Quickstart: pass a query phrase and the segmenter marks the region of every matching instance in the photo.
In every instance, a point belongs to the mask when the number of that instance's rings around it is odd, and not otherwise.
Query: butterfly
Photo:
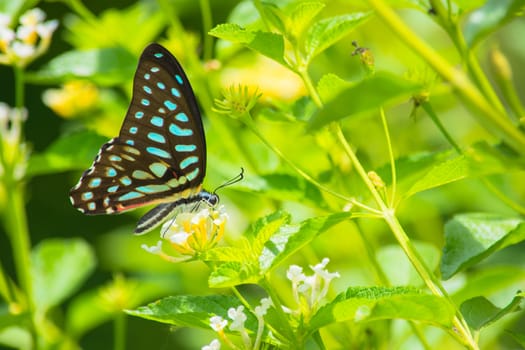
[[[141,55],[134,78],[132,99],[118,136],[112,139],[101,147],[91,167],[84,172],[79,181],[70,191],[70,199],[73,206],[83,213],[89,215],[120,213],[147,205],[158,204],[140,219],[135,230],[136,234],[146,233],[168,219],[180,205],[205,202],[212,206],[218,204],[218,196],[203,189],[202,185],[206,170],[206,144],[202,120],[192,88],[180,64],[170,52],[159,44],[153,43],[146,47]]]

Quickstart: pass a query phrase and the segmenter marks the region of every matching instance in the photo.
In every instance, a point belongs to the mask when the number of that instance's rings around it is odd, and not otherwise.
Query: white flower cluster
[[[340,276],[338,272],[332,273],[328,272],[325,268],[329,261],[329,258],[324,258],[321,263],[310,267],[314,273],[312,275],[308,276],[303,273],[302,267],[295,265],[291,265],[287,272],[287,277],[292,283],[293,296],[299,308],[296,313],[301,314],[307,318],[316,311],[327,294],[330,283],[333,279]]]
[[[258,326],[255,343],[252,344],[250,337],[245,326],[247,316],[244,311],[244,306],[241,305],[236,308],[230,308],[228,311],[228,317],[232,320],[229,329],[240,333],[243,340],[244,348],[245,350],[259,349],[264,328],[264,316],[272,305],[271,299],[267,298],[261,299],[261,304],[254,309],[254,313],[258,321]],[[235,348],[224,333],[224,330],[228,324],[228,321],[219,316],[214,316],[210,318],[210,325],[213,330],[218,333],[222,340],[228,345],[233,348]],[[210,344],[202,347],[202,350],[216,350],[220,349],[220,342],[215,338]]]
[[[224,206],[214,207],[204,204],[205,207],[198,211],[193,210],[193,204],[184,209],[188,210],[179,213],[173,220],[169,220],[164,223],[161,229],[161,238],[155,246],[150,246],[144,245],[141,247],[150,253],[158,255],[169,261],[178,262],[195,256],[212,248],[217,245],[224,233],[225,225],[228,219],[228,215],[225,211]],[[184,257],[180,259],[165,254],[162,248],[164,243],[169,244],[179,254]]]
[[[27,149],[26,145],[22,140],[22,124],[27,118],[27,111],[24,109],[11,108],[6,104],[0,101],[0,138],[2,154],[2,158],[5,164],[9,164],[12,168],[11,170],[13,178],[19,180],[24,176],[25,172],[27,153]],[[0,163],[0,176],[4,175],[5,170]]]
[[[4,13],[0,13],[0,63],[9,65],[14,64],[21,67],[24,67],[37,57],[44,53],[49,46],[52,35],[58,26],[58,20],[45,21],[46,15],[40,8],[34,8],[24,13],[19,20],[19,26],[15,29],[9,28],[13,18]]]

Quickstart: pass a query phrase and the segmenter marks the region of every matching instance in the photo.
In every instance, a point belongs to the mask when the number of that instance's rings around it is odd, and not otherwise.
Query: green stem
[[[23,68],[18,66],[14,66],[15,84],[15,107],[19,109],[23,108],[24,106],[25,95],[24,86],[24,70]]]
[[[389,203],[389,207],[393,207],[394,202],[395,204],[396,190],[397,178],[395,161],[388,125],[384,111],[384,110],[381,106],[380,110],[380,114],[387,145],[389,155],[389,159],[391,170],[391,184],[392,188]]]
[[[426,265],[421,257],[417,252],[409,238],[395,215],[394,209],[388,207],[371,181],[368,177],[366,172],[359,160],[348,144],[338,124],[334,124],[334,132],[344,149],[362,180],[365,184],[383,214],[383,218],[387,224],[410,261],[431,292],[435,295],[444,298],[456,311],[456,315],[453,320],[455,330],[449,332],[470,349],[478,349],[477,345],[474,341],[467,325],[459,311],[448,295],[445,289]]]
[[[307,68],[302,69],[298,70],[299,74],[301,77],[309,94],[314,102],[318,107],[322,107],[322,103],[321,99],[314,86],[307,72]]]
[[[260,281],[261,286],[267,293],[271,300],[277,315],[279,319],[279,324],[283,327],[285,331],[284,335],[288,335],[287,339],[290,340],[288,337],[293,336],[295,333],[291,326],[289,322],[288,317],[283,310],[283,304],[282,306],[279,296],[275,292],[265,275]],[[297,348],[301,347],[294,347],[292,343],[292,349]]]
[[[503,106],[495,91],[481,68],[475,55],[466,44],[461,30],[457,22],[452,16],[450,2],[448,4],[448,10],[445,10],[444,6],[441,1],[435,0],[430,0],[430,4],[435,11],[438,20],[441,25],[449,35],[464,61],[472,79],[473,79],[476,85],[493,106],[495,106],[500,112],[504,112]]]
[[[27,298],[28,306],[29,310],[33,310],[33,301],[32,299],[33,293],[31,273],[31,260],[30,258],[31,246],[27,224],[27,219],[25,209],[22,185],[13,181],[6,181],[7,196],[4,217],[7,232],[12,246],[15,265],[19,282]]]
[[[408,46],[426,60],[429,65],[435,69],[437,73],[454,87],[459,96],[465,100],[467,104],[475,109],[474,115],[487,130],[502,138],[508,144],[517,152],[521,154],[525,154],[525,135],[511,123],[503,112],[486,99],[464,73],[458,70],[451,65],[434,50],[413,33],[401,20],[389,6],[382,0],[368,0],[371,5],[376,11],[377,14],[393,31]]]
[[[118,312],[114,319],[114,350],[125,350],[126,346],[126,333],[127,323],[126,314],[123,312]]]
[[[425,102],[421,104],[421,106],[429,116],[434,123],[449,143],[459,154],[463,153],[460,147],[454,140],[450,134],[446,129],[437,116],[429,102]]]
[[[208,33],[211,30],[213,22],[212,19],[212,14],[210,5],[209,0],[200,0],[200,4],[202,17],[203,31],[203,42],[204,40],[203,49],[203,59],[206,61],[212,58],[213,43],[212,38]]]

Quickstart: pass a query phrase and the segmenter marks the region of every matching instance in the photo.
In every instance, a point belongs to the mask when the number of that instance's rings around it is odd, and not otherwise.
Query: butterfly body
[[[85,171],[78,183],[70,192],[70,199],[74,207],[88,215],[120,213],[147,205],[160,204],[141,218],[135,233],[145,233],[164,221],[179,205],[205,201],[212,205],[217,203],[218,197],[214,194],[201,189],[206,170],[206,144],[201,117],[191,85],[177,60],[164,48],[157,44],[150,44],[141,55],[133,84],[133,96],[118,137],[112,139],[102,146],[91,167]]]

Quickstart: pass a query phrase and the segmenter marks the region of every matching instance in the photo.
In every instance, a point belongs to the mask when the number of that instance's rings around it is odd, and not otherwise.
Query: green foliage
[[[115,9],[106,3],[63,0],[58,7],[51,2],[0,0],[0,29],[0,55],[3,101],[25,110],[29,114],[0,104],[0,210],[5,240],[0,261],[0,344],[13,348],[32,349],[113,348],[117,350],[147,348],[201,349],[209,337],[219,338],[224,349],[498,349],[525,346],[523,305],[525,272],[523,265],[524,226],[525,120],[523,102],[515,85],[525,77],[519,68],[525,54],[518,42],[524,6],[521,0],[464,1],[372,0],[365,2],[337,2],[316,0],[195,2],[187,1],[125,2]],[[208,153],[204,189],[213,190],[244,168],[244,179],[218,191],[224,208],[209,208],[202,203],[181,207],[168,227],[140,237],[131,235],[135,214],[107,217],[82,217],[69,204],[68,191],[122,121],[129,99],[139,53],[150,42],[161,42],[177,57],[190,79],[202,113]],[[47,20],[60,19],[60,30],[49,40],[32,27],[37,38],[31,59],[18,58],[9,41],[10,29],[23,41],[21,14],[37,5],[47,11]],[[49,88],[60,92],[55,99],[40,99],[41,90]],[[191,329],[165,337],[165,325]],[[89,83],[89,93],[79,87]]]
[[[494,214],[480,213],[464,214],[458,215],[445,224],[445,243],[441,265],[441,271],[443,279],[448,279],[456,273],[461,270],[469,267],[495,252],[508,246],[525,240],[525,226],[522,219],[518,217],[511,217]]]

